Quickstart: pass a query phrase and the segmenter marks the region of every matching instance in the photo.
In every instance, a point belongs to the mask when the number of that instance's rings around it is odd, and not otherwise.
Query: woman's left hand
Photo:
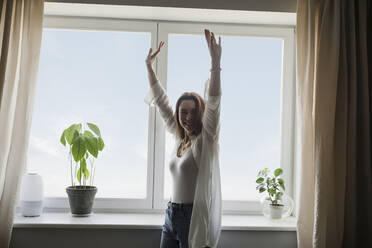
[[[219,67],[220,66],[221,54],[222,50],[221,45],[221,38],[219,35],[219,39],[218,43],[217,43],[213,32],[211,32],[207,29],[205,29],[204,32],[205,32],[205,36],[210,53],[212,62],[212,67],[217,66],[215,67]]]

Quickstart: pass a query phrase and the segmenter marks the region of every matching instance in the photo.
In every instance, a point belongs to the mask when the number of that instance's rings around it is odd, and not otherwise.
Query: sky
[[[151,44],[151,33],[85,31],[44,29],[42,43],[38,79],[32,124],[27,166],[29,172],[39,173],[43,177],[45,197],[66,197],[65,188],[71,184],[70,167],[67,148],[60,144],[59,139],[64,129],[73,123],[92,122],[99,126],[106,146],[95,162],[96,169],[94,183],[99,189],[96,197],[125,198],[146,198],[148,133],[148,105],[143,101],[148,89],[147,71],[144,62]],[[220,152],[222,195],[224,200],[256,200],[260,198],[255,188],[258,171],[266,167],[272,170],[280,166],[280,100],[283,40],[276,38],[265,38],[222,35],[221,82],[222,93],[221,106]],[[210,74],[210,57],[204,36],[185,34],[169,34],[168,41],[167,90],[171,105],[175,106],[176,99],[185,91],[194,91],[204,96],[204,85]],[[174,144],[170,135],[166,135],[164,199],[169,199],[172,182],[169,175],[168,165],[171,148]]]

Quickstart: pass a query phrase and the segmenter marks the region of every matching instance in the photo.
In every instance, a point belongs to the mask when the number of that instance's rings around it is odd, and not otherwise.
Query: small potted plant
[[[281,219],[284,206],[281,202],[282,202],[282,198],[285,188],[284,184],[284,180],[280,177],[284,171],[280,168],[277,168],[274,172],[274,177],[268,176],[269,172],[268,168],[264,168],[263,170],[259,171],[258,176],[256,183],[258,184],[256,188],[260,193],[267,192],[268,196],[265,199],[270,202],[269,209],[269,214],[270,218],[275,219]]]
[[[87,127],[80,123],[78,124],[73,124],[63,131],[60,140],[61,144],[68,147],[69,153],[69,158],[71,174],[71,186],[66,187],[66,191],[68,195],[71,212],[73,216],[90,216],[91,211],[97,189],[93,184],[95,171],[94,162],[98,156],[99,152],[103,150],[104,146],[104,142],[101,136],[100,130],[97,125],[90,123],[86,123]]]

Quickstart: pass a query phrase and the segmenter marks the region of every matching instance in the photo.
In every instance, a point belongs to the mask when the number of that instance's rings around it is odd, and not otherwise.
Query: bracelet
[[[217,68],[212,68],[210,69],[211,73],[213,71],[219,71],[223,70],[219,67]]]

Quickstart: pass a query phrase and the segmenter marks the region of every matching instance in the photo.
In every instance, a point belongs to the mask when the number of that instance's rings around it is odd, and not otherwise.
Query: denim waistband
[[[167,205],[169,207],[182,209],[180,208],[188,208],[193,207],[193,203],[176,203],[169,201]]]

